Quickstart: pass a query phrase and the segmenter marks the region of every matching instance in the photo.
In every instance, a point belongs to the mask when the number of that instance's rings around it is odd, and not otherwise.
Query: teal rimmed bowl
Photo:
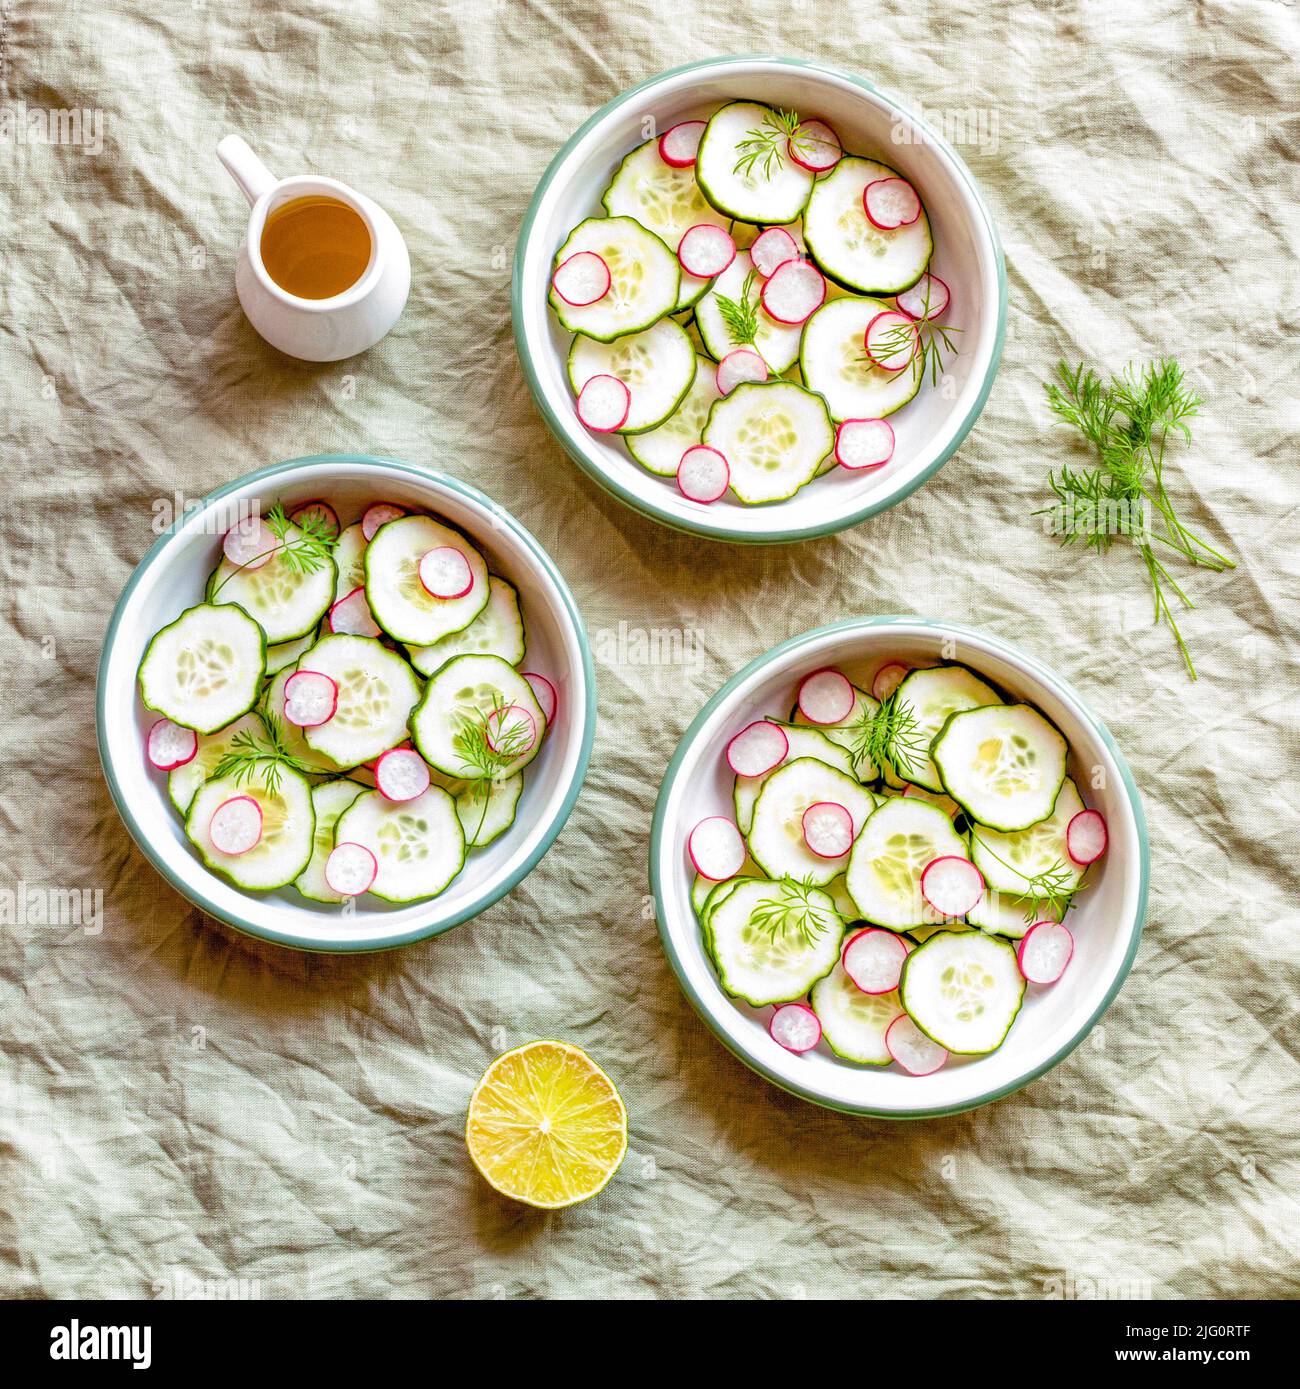
[[[1149,869],[1147,831],[1140,798],[1127,764],[1109,732],[1072,688],[1034,657],[991,635],[963,626],[912,617],[852,619],[798,635],[747,665],[708,702],[680,741],[664,777],[653,822],[649,868],[662,946],[685,994],[720,1041],[747,1065],[792,1094],[843,1112],[893,1119],[936,1117],[973,1108],[1006,1096],[1056,1065],[1082,1042],[1118,993],[1137,951],[1145,912]],[[821,667],[835,665],[862,686],[891,659],[914,666],[963,661],[1009,694],[1036,704],[1064,733],[1071,747],[1070,769],[1086,801],[1106,815],[1110,834],[1109,852],[1091,871],[1068,919],[1077,947],[1066,973],[1054,986],[1028,986],[1021,1012],[1000,1049],[984,1057],[955,1058],[933,1075],[913,1078],[894,1067],[859,1066],[836,1058],[825,1045],[798,1056],[780,1047],[766,1032],[771,1010],[741,1005],[724,994],[705,950],[689,897],[694,875],[686,851],[686,837],[700,818],[731,814],[731,778],[723,754],[729,738],[755,718],[788,712],[801,677]]]
[[[682,531],[734,542],[792,542],[835,533],[891,507],[931,477],[954,453],[986,403],[1000,361],[1006,313],[1006,274],[995,227],[973,177],[949,143],[867,80],[814,62],[771,56],[716,58],[672,69],[627,91],[595,113],[556,155],[537,188],[519,234],[513,271],[512,308],[515,341],[527,383],[550,430],[583,470],[631,508]],[[647,138],[681,120],[706,116],[721,103],[742,96],[828,119],[850,151],[877,156],[913,180],[922,191],[937,245],[933,269],[951,286],[954,304],[944,319],[961,331],[941,389],[927,384],[910,404],[890,418],[898,436],[893,460],[880,470],[852,473],[837,468],[784,501],[750,508],[728,499],[707,506],[685,500],[672,479],[657,478],[638,465],[617,438],[592,434],[578,423],[565,369],[569,339],[546,305],[553,258],[571,228],[585,217],[601,214],[600,198],[621,158]]]
[[[117,601],[105,638],[97,680],[97,734],[101,762],[115,805],[136,843],[162,875],[200,910],[253,936],[302,950],[352,952],[386,949],[433,937],[473,917],[509,892],[532,870],[561,830],[578,796],[587,768],[595,726],[594,674],[586,634],[569,589],[543,548],[512,516],[482,493],[457,479],[394,459],[349,453],[297,458],[248,475],[211,494],[162,535],[140,562]],[[152,634],[188,606],[200,601],[225,530],[243,506],[257,502],[263,514],[278,500],[287,505],[327,497],[349,522],[371,501],[382,499],[438,513],[466,531],[481,548],[491,567],[518,587],[528,637],[528,668],[550,676],[559,694],[559,715],[542,751],[528,770],[514,826],[491,845],[471,853],[462,872],[440,897],[400,908],[363,896],[346,910],[308,901],[289,888],[261,895],[242,891],[202,867],[167,796],[165,775],[150,768],[143,754],[143,738],[155,716],[141,707],[135,671]]]

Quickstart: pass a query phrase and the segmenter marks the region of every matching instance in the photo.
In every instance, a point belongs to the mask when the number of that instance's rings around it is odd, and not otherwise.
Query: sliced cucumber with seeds
[[[297,666],[284,669],[269,681],[265,687],[259,705],[259,712],[268,723],[273,719],[280,741],[291,755],[300,760],[317,774],[325,776],[337,776],[341,769],[340,765],[330,757],[317,751],[307,743],[304,729],[286,718],[284,712],[284,690],[288,681],[297,671]]]
[[[885,1045],[885,1034],[890,1024],[904,1012],[897,990],[881,995],[866,994],[854,984],[838,960],[833,970],[813,986],[810,1001],[822,1024],[825,1041],[836,1055],[859,1064],[879,1066],[888,1065],[892,1059]]]
[[[435,771],[433,779],[453,796],[467,846],[484,847],[510,828],[514,822],[524,783],[522,774],[496,779],[461,780],[445,777]]]
[[[894,169],[869,159],[845,155],[829,175],[816,181],[803,214],[804,241],[812,258],[825,273],[850,290],[865,294],[894,295],[914,285],[928,266],[934,248],[925,207],[914,223],[885,231],[874,226],[867,218],[862,195],[871,182],[901,177]]]
[[[851,776],[814,758],[803,757],[787,762],[769,774],[755,804],[748,838],[750,854],[770,878],[786,877],[824,887],[844,871],[844,860],[820,857],[809,848],[804,836],[803,816],[810,806],[822,801],[843,805],[852,818],[855,834],[866,823],[875,806],[875,797]]]
[[[337,570],[334,601],[338,601],[365,584],[364,557],[367,545],[360,521],[343,528],[334,549],[334,558]]]
[[[933,924],[937,916],[922,897],[920,881],[923,870],[934,859],[946,856],[967,857],[966,845],[942,810],[928,803],[907,798],[885,799],[867,820],[852,849],[846,875],[848,891],[864,920],[902,932],[917,926]]]
[[[528,683],[514,667],[498,657],[487,655],[465,655],[451,659],[430,679],[410,721],[413,742],[427,762],[444,775],[460,779],[511,776],[523,770],[539,753],[547,723]],[[491,756],[491,748],[485,745],[485,730],[494,710],[512,706],[526,712],[533,721],[534,742],[503,763]]]
[[[834,430],[823,399],[790,382],[743,383],[712,406],[703,434],[703,443],[721,452],[729,463],[731,488],[742,502],[753,504],[787,499],[814,477],[823,458],[833,449]]]
[[[191,607],[152,638],[139,665],[138,682],[144,706],[200,734],[216,732],[250,710],[257,700],[265,669],[266,639],[261,627],[242,608],[224,603],[218,606],[207,604]]]
[[[325,637],[305,654],[298,667],[330,676],[338,688],[338,702],[334,715],[325,723],[302,730],[308,746],[345,769],[370,761],[405,739],[408,719],[420,696],[419,682],[408,663],[375,639],[341,634]]]
[[[695,177],[704,196],[719,212],[743,222],[777,225],[793,221],[802,215],[814,185],[813,175],[789,158],[783,148],[769,163],[761,155],[742,169],[746,151],[740,147],[777,117],[772,107],[756,102],[738,101],[721,107],[709,120],[697,150]]]
[[[465,861],[465,840],[453,798],[442,787],[432,786],[418,798],[403,802],[389,802],[377,791],[364,791],[341,815],[335,826],[335,843],[358,843],[373,853],[379,870],[369,892],[395,904],[421,900],[439,895],[459,872]]]
[[[1082,881],[1085,870],[1070,859],[1066,843],[1066,833],[1070,820],[1085,808],[1073,780],[1067,777],[1059,790],[1051,816],[1027,828],[1009,834],[974,824],[970,832],[970,857],[984,877],[988,888],[1016,895],[1031,895],[1043,874],[1052,873],[1060,887],[1069,890]]]
[[[961,1055],[983,1055],[998,1049],[1020,1010],[1026,986],[1013,948],[1004,940],[976,931],[943,931],[933,935],[907,957],[899,990],[902,1004],[920,1030],[951,1053]]]
[[[803,326],[782,324],[769,317],[760,305],[757,309],[754,338],[744,344],[737,340],[723,313],[720,300],[726,299],[739,303],[745,298],[745,283],[753,267],[748,252],[739,252],[730,266],[719,276],[696,307],[696,322],[709,356],[718,361],[740,346],[751,346],[766,362],[773,375],[780,375],[798,359]],[[756,275],[748,291],[748,302],[757,306],[761,281]]]
[[[964,666],[954,664],[915,670],[909,673],[898,686],[896,698],[898,705],[906,704],[915,720],[915,741],[928,750],[951,715],[960,711],[1001,703],[1000,697],[992,687]],[[903,772],[907,780],[937,794],[944,791],[939,772],[928,752],[914,756]]]
[[[829,299],[807,320],[801,339],[799,362],[806,385],[823,396],[835,420],[885,418],[906,404],[918,393],[923,375],[914,365],[892,373],[872,364],[865,351],[865,331],[872,319],[891,308],[879,300],[845,296]]]
[[[312,633],[333,602],[338,569],[331,555],[310,572],[305,572],[286,559],[282,546],[261,567],[237,569],[224,558],[211,582],[210,601],[218,605],[238,604],[263,627],[268,644],[281,644]],[[296,525],[288,523],[284,546],[289,546],[302,533]]]
[[[660,476],[675,477],[684,452],[701,441],[702,432],[712,404],[721,397],[716,382],[716,368],[711,361],[697,356],[694,380],[675,412],[660,425],[646,432],[629,435],[625,440],[629,453],[650,472]]]
[[[611,278],[610,289],[596,302],[581,307],[569,305],[552,290],[548,300],[563,328],[598,341],[610,342],[619,337],[644,330],[677,308],[680,292],[681,270],[674,250],[630,216],[586,219],[572,232],[556,256],[555,265],[582,251],[593,252],[606,262]]]
[[[492,654],[517,666],[525,654],[525,629],[519,606],[517,592],[511,584],[497,576],[488,576],[489,601],[476,618],[466,627],[430,645],[407,647],[407,653],[415,669],[426,677],[431,676],[448,660],[461,654]]]
[[[626,385],[631,396],[626,420],[617,432],[628,435],[651,431],[672,415],[690,389],[695,378],[696,355],[687,332],[671,318],[663,319],[645,330],[605,343],[578,335],[572,343],[567,362],[569,381],[576,397],[592,376],[611,375]]]
[[[259,739],[265,738],[266,732],[265,726],[257,713],[248,713],[217,732],[199,736],[195,756],[188,762],[172,770],[168,775],[168,794],[172,803],[182,816],[186,814],[198,789],[207,781],[224,755],[230,751],[236,737],[244,731]]]
[[[998,704],[951,714],[932,744],[932,759],[947,793],[979,824],[1007,832],[1024,829],[1049,817],[1065,778],[1066,739],[1032,706]]]
[[[408,644],[429,645],[468,626],[486,606],[489,596],[487,565],[475,547],[459,532],[428,516],[408,515],[388,522],[375,533],[364,554],[366,597],[376,623],[393,639]],[[455,548],[466,558],[472,585],[462,597],[440,598],[431,595],[421,580],[419,567],[422,556],[432,549]]]
[[[854,775],[852,761],[847,751],[818,729],[790,724],[778,724],[787,737],[788,751],[779,767],[799,758],[812,757],[845,774]],[[777,767],[761,775],[752,777],[736,776],[733,788],[733,803],[738,828],[747,835],[751,828],[754,806],[763,787]]]
[[[874,781],[880,773],[866,751],[857,730],[879,712],[879,703],[863,689],[853,686],[853,704],[848,715],[837,724],[813,725],[796,703],[791,714],[792,723],[815,729],[848,753],[852,773],[862,782]]]
[[[345,778],[319,784],[310,788],[315,820],[312,854],[307,866],[294,881],[294,886],[302,896],[314,901],[337,904],[346,899],[330,888],[325,877],[325,864],[335,845],[335,825],[340,816],[367,789],[359,783]]]
[[[228,878],[234,885],[259,892],[289,885],[304,870],[312,854],[315,819],[310,787],[306,778],[290,768],[280,766],[277,789],[270,791],[260,768],[252,777],[238,779],[233,776],[207,781],[193,798],[186,821],[186,835],[198,850],[206,866]],[[255,800],[261,812],[261,837],[251,849],[239,855],[228,855],[215,848],[209,836],[209,825],[215,811],[226,801],[244,796]]]

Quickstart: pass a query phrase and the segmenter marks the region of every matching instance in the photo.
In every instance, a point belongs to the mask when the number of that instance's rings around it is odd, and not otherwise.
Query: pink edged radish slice
[[[772,227],[762,231],[749,248],[752,265],[765,277],[770,277],[783,263],[800,258],[799,246],[787,230],[779,227]]]
[[[853,708],[855,697],[853,686],[841,672],[825,667],[806,676],[799,686],[797,701],[799,709],[811,723],[824,726],[835,725],[848,717]]]
[[[225,534],[222,547],[225,558],[231,565],[249,571],[259,569],[270,561],[280,542],[264,521],[259,516],[251,516],[235,524]]]
[[[783,324],[796,325],[805,322],[824,302],[827,288],[825,279],[817,268],[809,262],[797,259],[789,260],[778,266],[762,286],[760,297],[763,308],[772,319]]]
[[[523,672],[523,677],[531,688],[546,722],[547,730],[554,723],[558,705],[558,696],[555,686],[547,677],[533,672]]]
[[[723,229],[713,224],[697,224],[686,231],[679,242],[677,252],[680,263],[688,273],[700,278],[712,278],[726,270],[735,258],[736,248],[733,238]]]
[[[146,753],[150,764],[158,770],[171,771],[190,762],[197,754],[198,736],[194,730],[180,726],[163,717],[150,726],[146,739]]]
[[[321,500],[312,500],[296,507],[289,515],[289,519],[300,526],[306,521],[315,521],[322,530],[336,540],[342,529],[338,514],[330,504]]]
[[[608,293],[612,282],[608,265],[602,257],[592,251],[583,251],[570,256],[557,267],[552,278],[552,285],[557,295],[568,305],[580,307],[596,303]]]
[[[775,1041],[789,1051],[798,1054],[806,1052],[817,1046],[822,1037],[822,1026],[817,1014],[807,1005],[799,1003],[778,1005],[769,1022],[769,1033]]]
[[[886,311],[874,316],[868,324],[864,336],[865,351],[874,366],[890,373],[903,371],[915,357],[918,347],[918,340],[913,320],[906,315],[895,311]]]
[[[785,760],[789,750],[789,738],[780,726],[767,720],[752,722],[732,738],[726,748],[726,760],[731,770],[738,776],[755,777],[764,775],[777,767]]]
[[[913,319],[922,320],[937,318],[945,312],[950,302],[950,292],[947,283],[925,271],[916,284],[896,297],[896,302],[900,310]]]
[[[793,162],[815,174],[826,172],[835,167],[842,155],[842,147],[838,136],[832,127],[823,121],[815,119],[801,122],[797,129],[795,139],[787,142],[789,154]]]
[[[875,469],[882,466],[892,458],[895,444],[893,427],[885,419],[849,419],[840,422],[837,428],[835,446],[835,457],[841,466],[851,471]]]
[[[945,855],[930,861],[923,870],[920,879],[921,893],[926,902],[946,919],[960,918],[975,907],[982,897],[985,886],[983,876],[971,861],[957,855]]]
[[[370,610],[364,587],[359,586],[340,599],[330,608],[327,621],[330,631],[335,634],[355,635],[378,638],[382,633]]]
[[[861,992],[871,995],[887,994],[898,987],[910,946],[903,937],[885,928],[870,927],[850,935],[841,953],[841,964],[852,982]]]
[[[1021,973],[1028,982],[1040,984],[1053,984],[1062,976],[1072,957],[1074,946],[1073,934],[1061,923],[1045,919],[1031,926],[1020,942],[1017,951],[1017,959]]]
[[[336,712],[339,692],[338,685],[330,676],[312,671],[298,670],[288,677],[283,688],[283,712],[286,720],[298,727],[316,727],[328,722]]]
[[[920,215],[922,204],[912,185],[902,178],[890,178],[872,182],[866,186],[863,196],[864,210],[869,221],[879,230],[893,230],[916,222]]]
[[[588,379],[578,396],[576,408],[580,421],[593,432],[612,432],[618,430],[626,421],[630,410],[631,394],[626,384],[616,377],[606,374],[597,374]]]
[[[715,373],[715,381],[717,388],[722,395],[728,395],[736,386],[745,382],[762,382],[768,379],[769,369],[765,359],[753,349],[745,347],[734,350],[723,357],[719,363]]]
[[[677,470],[677,483],[682,495],[689,500],[705,504],[716,502],[724,496],[729,486],[730,470],[726,458],[717,450],[707,446],[699,445],[687,449],[683,454]]]
[[[374,764],[374,774],[377,788],[386,801],[403,802],[417,799],[428,790],[431,780],[429,768],[420,754],[409,748],[394,748],[382,754]]]
[[[811,852],[824,859],[841,859],[851,849],[854,838],[854,826],[851,812],[844,806],[836,802],[815,802],[805,810],[801,822],[804,842]]]
[[[209,839],[215,849],[229,856],[239,856],[253,849],[261,839],[263,830],[263,817],[260,805],[251,796],[238,796],[222,802],[214,811],[209,822],[208,833]]]
[[[932,1074],[942,1068],[948,1058],[948,1052],[921,1031],[909,1015],[903,1013],[891,1023],[885,1034],[885,1046],[891,1057],[904,1071],[913,1076],[923,1076]]]
[[[386,502],[371,505],[363,514],[361,522],[363,538],[368,542],[372,540],[375,534],[381,526],[406,514],[403,508]]]
[[[725,881],[735,876],[744,864],[746,853],[745,842],[734,822],[721,816],[713,816],[700,821],[691,832],[687,842],[688,853],[696,870],[701,876],[714,881]]]
[[[418,566],[418,575],[422,586],[429,595],[435,598],[448,600],[461,598],[469,594],[474,585],[474,577],[468,560],[463,551],[453,546],[440,546],[425,552],[421,557]]]
[[[327,883],[332,891],[344,897],[360,896],[372,886],[377,876],[378,866],[374,855],[367,847],[351,842],[345,842],[335,846],[325,862],[324,875]]]
[[[673,126],[660,137],[658,148],[664,162],[675,168],[688,168],[695,164],[698,147],[707,124],[705,121],[694,120],[679,123]]]
[[[537,741],[537,728],[535,719],[527,709],[515,704],[507,704],[492,710],[485,721],[485,737],[488,747],[499,756],[510,758],[518,757],[531,750]]]
[[[871,693],[876,700],[882,702],[895,691],[909,672],[909,667],[897,662],[891,662],[880,668],[873,679]]]
[[[1067,826],[1066,843],[1068,856],[1075,864],[1086,867],[1101,858],[1108,846],[1108,831],[1105,819],[1098,810],[1086,809],[1074,815]]]

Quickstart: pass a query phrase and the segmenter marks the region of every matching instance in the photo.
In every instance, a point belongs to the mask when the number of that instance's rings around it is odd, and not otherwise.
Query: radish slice
[[[945,918],[949,919],[963,916],[977,905],[983,895],[985,884],[980,870],[968,859],[955,855],[945,855],[930,861],[921,873],[920,888],[925,901]]]
[[[876,700],[882,702],[895,691],[909,672],[909,667],[897,662],[891,662],[879,669],[872,682],[871,693]]]
[[[1062,976],[1072,957],[1074,946],[1073,934],[1062,924],[1048,919],[1032,925],[1019,943],[1017,957],[1021,973],[1028,982],[1043,984],[1053,984]]]
[[[842,155],[842,147],[835,130],[824,121],[814,119],[800,123],[797,130],[798,142],[787,141],[789,155],[793,162],[813,173],[823,173],[835,167]]]
[[[490,749],[499,755],[510,757],[518,757],[532,749],[537,740],[536,722],[528,710],[519,705],[509,704],[492,710],[485,722],[485,738]]]
[[[227,531],[223,539],[223,554],[232,565],[248,571],[259,569],[270,561],[279,543],[275,535],[260,517],[252,516],[238,522]]]
[[[168,719],[163,718],[156,721],[149,729],[146,740],[146,756],[153,767],[165,771],[171,771],[190,762],[197,754],[198,736],[194,730],[177,725]]]
[[[373,766],[377,788],[385,799],[394,802],[403,802],[416,799],[428,790],[431,780],[429,767],[418,753],[408,748],[394,748],[382,754]]]
[[[834,725],[848,717],[853,708],[855,697],[853,686],[841,672],[831,669],[821,669],[806,676],[798,688],[798,708],[811,723],[822,725]]]
[[[363,586],[359,586],[337,601],[329,610],[328,623],[331,633],[371,637],[376,638],[381,635],[381,630],[372,615]]]
[[[732,771],[739,776],[755,777],[763,775],[779,766],[785,759],[789,750],[789,738],[782,728],[766,719],[751,723],[732,738],[726,747],[726,760]]]
[[[809,262],[796,259],[780,264],[763,285],[760,296],[763,307],[770,317],[779,322],[793,325],[805,322],[824,302],[826,294],[826,281],[818,269]]]
[[[849,470],[867,470],[881,467],[892,459],[895,443],[893,427],[885,419],[847,419],[838,424],[835,446],[835,457],[841,466]]]
[[[363,515],[361,523],[363,538],[368,542],[372,539],[379,528],[389,521],[397,519],[407,513],[401,508],[389,503],[377,503],[369,507]]]
[[[847,854],[854,841],[854,828],[852,816],[846,807],[836,802],[815,802],[806,809],[802,818],[803,838],[808,848],[820,858],[837,859]]]
[[[466,596],[474,587],[474,577],[468,561],[463,552],[454,546],[440,546],[426,552],[421,556],[418,566],[418,573],[421,584],[429,595],[439,599],[456,599]]]
[[[744,382],[762,382],[768,379],[769,369],[765,359],[751,348],[739,348],[725,355],[719,363],[715,373],[715,381],[720,394],[727,395],[738,385]]]
[[[872,182],[866,186],[863,196],[864,209],[869,220],[879,230],[892,230],[916,222],[921,212],[921,202],[913,187],[903,178],[891,178]]]
[[[263,819],[261,806],[250,796],[238,796],[222,802],[214,811],[209,822],[208,833],[210,841],[219,852],[231,856],[240,856],[255,847],[262,837]]]
[[[937,318],[945,312],[950,302],[950,290],[944,281],[928,272],[924,272],[916,284],[896,297],[897,306],[911,318],[920,320]]]
[[[627,385],[616,377],[606,374],[598,374],[588,379],[577,398],[577,411],[580,421],[593,432],[611,432],[621,428],[629,415],[631,398]]]
[[[1076,865],[1087,866],[1096,861],[1105,853],[1108,846],[1108,831],[1105,819],[1098,810],[1086,809],[1074,815],[1067,826],[1066,843],[1068,856]]]
[[[707,446],[699,445],[687,449],[683,454],[677,472],[677,483],[682,495],[692,501],[708,504],[715,502],[725,495],[729,485],[730,470],[726,458],[717,450]]]
[[[307,520],[316,520],[324,531],[336,540],[341,531],[341,524],[337,513],[331,505],[321,500],[313,500],[296,507],[290,514],[288,519],[300,525]]]
[[[686,272],[701,278],[711,278],[725,271],[736,257],[735,241],[725,230],[713,224],[697,224],[684,232],[677,249],[678,259]]]
[[[553,275],[552,284],[557,295],[570,306],[586,306],[601,300],[608,292],[612,282],[609,268],[604,259],[594,252],[583,251],[570,256],[557,267]]]
[[[841,962],[845,972],[858,989],[869,995],[883,995],[897,988],[909,950],[908,944],[904,938],[887,929],[872,927],[857,932],[848,939],[842,952]]]
[[[763,230],[749,248],[752,265],[765,277],[771,276],[781,264],[800,258],[799,248],[793,237],[784,228],[774,227]]]
[[[769,1023],[769,1032],[773,1039],[786,1049],[797,1054],[806,1052],[817,1046],[822,1037],[822,1026],[815,1012],[805,1004],[791,1003],[777,1007]]]
[[[336,845],[325,862],[324,875],[330,889],[341,896],[354,897],[366,892],[376,879],[378,867],[374,854],[367,847],[351,842],[346,842]]]
[[[910,1017],[904,1012],[891,1023],[885,1034],[885,1046],[892,1059],[912,1076],[925,1076],[938,1071],[948,1059],[948,1052],[921,1031]]]
[[[283,713],[287,721],[299,727],[315,727],[328,722],[336,712],[339,692],[338,685],[329,675],[300,669],[288,677],[283,687]]]
[[[693,120],[674,125],[659,138],[659,153],[664,162],[675,168],[691,167],[695,164],[698,147],[707,124],[705,121]]]
[[[901,325],[910,328],[914,321],[906,315],[892,310],[875,315],[868,324],[864,338],[866,353],[874,366],[891,373],[904,370],[916,354],[918,342],[914,329],[904,337],[899,331]]]
[[[745,842],[735,824],[724,817],[714,815],[699,822],[691,832],[687,845],[690,858],[699,875],[714,881],[724,881],[735,876],[743,866],[746,854]]]
[[[558,705],[558,694],[552,682],[545,676],[531,672],[523,672],[523,677],[529,685],[540,707],[548,729],[554,722]]]

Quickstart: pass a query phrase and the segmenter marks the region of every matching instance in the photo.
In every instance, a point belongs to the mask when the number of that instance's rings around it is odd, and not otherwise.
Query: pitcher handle
[[[218,157],[240,187],[250,205],[255,204],[260,197],[274,188],[279,181],[240,135],[232,134],[223,138],[217,145]]]

